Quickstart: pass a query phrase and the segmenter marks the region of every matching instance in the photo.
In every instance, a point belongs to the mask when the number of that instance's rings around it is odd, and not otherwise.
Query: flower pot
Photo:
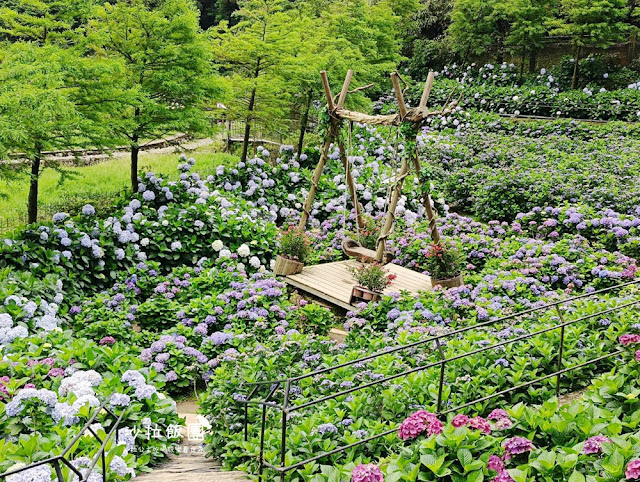
[[[362,301],[367,302],[380,300],[382,293],[373,291],[361,286],[354,286],[352,290],[351,302],[358,302]]]
[[[463,279],[462,274],[460,274],[451,278],[438,280],[438,279],[431,278],[432,287],[440,286],[444,288],[451,288],[456,287],[463,286]]]
[[[297,274],[301,272],[304,266],[304,264],[298,261],[286,258],[280,255],[277,255],[273,271],[275,275],[287,276],[288,275]]]

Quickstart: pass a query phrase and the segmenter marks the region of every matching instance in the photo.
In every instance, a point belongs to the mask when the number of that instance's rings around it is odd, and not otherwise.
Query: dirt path
[[[83,155],[77,157],[69,155],[67,156],[52,157],[52,159],[62,164],[72,166],[85,165],[91,165],[108,161],[115,158],[122,158],[130,156],[130,151],[114,151],[110,155],[102,153],[94,153]],[[216,136],[215,138],[199,139],[178,144],[170,145],[162,147],[146,149],[140,151],[140,156],[142,159],[145,155],[154,154],[169,154],[181,151],[192,151],[198,148],[210,145],[219,140]]]

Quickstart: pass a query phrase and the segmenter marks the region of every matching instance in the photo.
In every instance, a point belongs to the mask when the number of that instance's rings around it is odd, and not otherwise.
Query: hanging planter
[[[450,278],[442,279],[436,279],[432,278],[431,280],[432,288],[435,288],[436,286],[440,286],[444,288],[451,288],[463,286],[464,283],[462,273],[461,273],[456,276]]]
[[[291,259],[289,259],[279,254],[276,258],[274,268],[273,270],[275,275],[284,276],[296,274],[301,273],[304,266],[304,263]]]

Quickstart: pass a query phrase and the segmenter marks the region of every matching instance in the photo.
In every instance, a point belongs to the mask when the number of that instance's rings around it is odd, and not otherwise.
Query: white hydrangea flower
[[[243,243],[238,249],[237,251],[238,255],[242,257],[246,257],[250,255],[250,249],[247,245]]]

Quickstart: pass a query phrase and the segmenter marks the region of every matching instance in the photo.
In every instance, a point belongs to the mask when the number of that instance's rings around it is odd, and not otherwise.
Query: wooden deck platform
[[[350,301],[352,289],[355,283],[346,266],[357,266],[358,262],[351,260],[327,263],[305,267],[300,274],[285,276],[284,281],[288,284],[302,291],[322,299],[332,304],[348,310],[352,308]],[[432,290],[430,277],[403,267],[391,263],[386,265],[387,269],[397,277],[384,293],[399,292],[405,290],[416,295],[420,291]]]

